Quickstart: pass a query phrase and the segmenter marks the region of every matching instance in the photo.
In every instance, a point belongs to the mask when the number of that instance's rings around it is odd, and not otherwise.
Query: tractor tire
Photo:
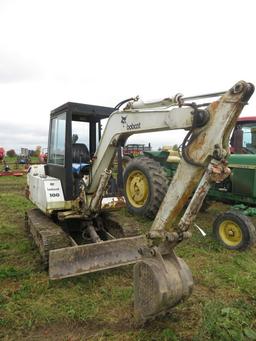
[[[129,156],[123,156],[122,159],[122,167],[124,171],[130,161],[134,159]]]
[[[127,208],[130,213],[152,219],[155,217],[164,198],[168,188],[168,180],[164,170],[159,163],[152,159],[145,157],[137,158],[130,161],[124,171],[124,193],[126,200]]]
[[[255,244],[256,240],[256,232],[255,227],[249,218],[243,214],[232,211],[227,211],[229,212],[222,213],[217,216],[213,224],[213,233],[215,238],[226,248],[232,250],[244,250]]]

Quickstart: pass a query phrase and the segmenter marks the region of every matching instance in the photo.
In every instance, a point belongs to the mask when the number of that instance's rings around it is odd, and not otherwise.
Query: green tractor
[[[166,149],[159,151],[145,151],[142,157],[134,158],[126,165],[123,176],[124,180],[124,193],[126,200],[128,211],[131,213],[153,219],[157,212],[166,193],[168,186],[176,170],[179,163],[179,156],[178,152]],[[230,155],[228,161],[228,165],[232,172],[230,176],[223,182],[213,185],[207,196],[208,200],[213,200],[220,201],[231,204],[242,204],[251,207],[256,207],[256,117],[241,117],[238,120],[231,139]],[[216,238],[228,249],[241,250],[245,249],[255,243],[256,235],[255,228],[249,218],[237,211],[232,210],[218,215],[213,223],[213,232]]]

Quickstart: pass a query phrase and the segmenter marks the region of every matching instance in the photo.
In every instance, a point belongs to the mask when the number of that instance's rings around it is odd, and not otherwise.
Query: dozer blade
[[[50,251],[49,256],[49,276],[51,280],[75,276],[89,273],[122,266],[135,263],[142,258],[138,251],[138,249],[146,246],[146,240],[145,236],[137,236],[133,237],[111,240],[99,243],[74,246]]]

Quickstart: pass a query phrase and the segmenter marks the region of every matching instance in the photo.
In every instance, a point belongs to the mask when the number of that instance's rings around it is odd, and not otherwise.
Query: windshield
[[[242,143],[243,148],[249,152],[250,153],[255,154],[256,152],[256,124],[254,123],[249,123],[243,126],[242,125],[243,137],[243,145]]]
[[[241,121],[241,124],[237,124],[236,128],[235,129],[231,140],[231,144],[233,153],[254,154],[256,154],[256,122],[252,122],[244,123],[244,125]]]

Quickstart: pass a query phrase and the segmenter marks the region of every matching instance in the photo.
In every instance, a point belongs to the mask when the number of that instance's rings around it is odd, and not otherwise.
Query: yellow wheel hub
[[[126,184],[126,193],[129,201],[132,206],[139,208],[143,207],[147,200],[149,195],[149,185],[148,181],[146,177],[142,172],[138,170],[133,170],[128,176]]]
[[[229,246],[237,246],[242,240],[242,232],[240,227],[238,224],[231,220],[226,220],[222,222],[219,227],[219,234],[223,242]]]

